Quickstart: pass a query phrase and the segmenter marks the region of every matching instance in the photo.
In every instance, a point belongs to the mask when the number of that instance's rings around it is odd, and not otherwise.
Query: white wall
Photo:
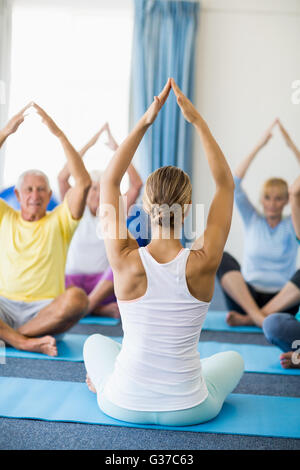
[[[300,0],[200,0],[200,19],[196,53],[196,89],[195,104],[206,120],[227,158],[232,169],[252,149],[267,127],[276,116],[280,118],[300,149],[300,104],[291,104],[292,82],[300,79]],[[290,183],[299,172],[299,166],[277,130],[270,143],[257,157],[246,176],[244,185],[252,201],[257,205],[260,186],[266,178],[276,175],[284,177]],[[206,217],[213,193],[214,187],[200,143],[195,134],[193,174],[194,202],[204,203]],[[123,17],[124,11],[133,15],[133,0],[57,0],[51,0],[50,5],[54,8],[63,4],[71,10],[75,20],[80,14],[83,18],[90,7],[97,8],[97,15],[105,7],[114,9]],[[78,145],[90,136],[95,121],[87,122],[86,116],[92,116],[91,107],[94,103],[87,104],[87,99],[80,102],[84,134],[71,132],[73,120],[78,121],[77,112],[68,117],[63,114],[63,109],[68,109],[64,103],[72,91],[68,85],[66,96],[62,99],[60,120]],[[23,105],[27,93],[29,99],[40,99],[30,92],[44,81],[34,74],[35,80],[26,80],[32,86],[24,87],[25,77],[29,75],[27,68],[21,73],[22,87],[17,85],[11,104],[11,114]],[[239,215],[235,209],[231,230],[226,247],[241,261],[243,246],[242,225]],[[14,0],[15,4],[23,5],[25,9],[35,5],[50,4],[48,0]],[[59,113],[57,100],[48,97],[48,101],[41,98],[41,104]],[[30,27],[24,40],[34,36],[34,30]],[[30,54],[29,68],[34,69],[34,55]],[[99,60],[102,65],[108,61],[99,54]],[[40,75],[43,71],[40,63],[36,61]],[[14,138],[9,143],[14,154]],[[120,31],[116,32],[116,41],[120,41]],[[111,48],[109,43],[105,45],[108,52]],[[22,130],[18,134],[18,142],[21,137]],[[102,46],[96,42],[98,50]],[[125,136],[121,133],[119,139]],[[7,155],[10,150],[7,146]]]
[[[196,89],[195,104],[207,122],[227,158],[232,170],[242,158],[250,152],[274,118],[279,116],[300,150],[300,104],[292,104],[291,98],[293,91],[292,82],[300,78],[300,0],[201,0],[201,6],[199,30],[197,40],[196,63]],[[291,183],[300,170],[299,165],[281,137],[277,128],[270,142],[258,155],[245,178],[244,186],[252,202],[258,206],[258,194],[264,180],[272,176],[281,176]],[[214,187],[199,140],[195,134],[193,176],[194,202],[204,202],[206,217],[213,193]],[[240,260],[243,252],[242,222],[235,208],[231,229],[226,248]]]
[[[133,4],[131,0],[13,0],[11,73],[9,115],[12,116],[31,100],[43,107],[64,131],[74,146],[79,149],[108,121],[114,136],[118,142],[122,141],[128,133],[128,109],[133,20]],[[7,139],[5,152],[4,187],[14,184],[20,173],[31,168],[39,168],[49,176],[51,186],[58,197],[57,173],[65,163],[65,156],[60,144],[51,134],[34,113],[30,112],[16,133]],[[105,144],[107,136],[103,134],[95,146],[89,150],[85,158],[85,163],[89,171],[95,168],[104,169],[113,153]]]

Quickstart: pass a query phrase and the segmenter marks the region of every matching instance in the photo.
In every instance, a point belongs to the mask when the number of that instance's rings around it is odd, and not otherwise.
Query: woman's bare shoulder
[[[198,299],[206,302],[210,302],[213,294],[214,289],[215,275],[215,271],[210,269],[204,249],[200,249],[198,250],[191,250],[188,259],[186,267],[186,280],[188,288],[190,292],[194,297]]]

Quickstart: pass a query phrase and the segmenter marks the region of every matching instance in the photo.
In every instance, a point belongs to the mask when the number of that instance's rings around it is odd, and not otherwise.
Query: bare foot
[[[36,338],[32,338],[26,337],[20,348],[20,349],[33,352],[37,352],[42,353],[46,355],[53,356],[57,356],[58,351],[57,353],[56,339],[51,336],[44,336],[42,337]]]
[[[239,313],[235,311],[229,311],[226,317],[226,321],[228,325],[233,326],[237,326],[254,325],[254,323],[251,318],[247,315],[244,315]]]
[[[297,352],[289,351],[291,352],[287,352],[280,355],[280,358],[281,366],[286,369],[289,368],[300,368],[300,354],[297,354]]]
[[[86,383],[90,391],[94,393],[98,393],[97,392],[89,376],[88,375],[87,373],[86,378]]]
[[[102,306],[97,307],[93,310],[92,315],[99,316],[106,316],[118,319],[120,318],[120,314],[118,306],[116,302],[112,302],[112,303]]]

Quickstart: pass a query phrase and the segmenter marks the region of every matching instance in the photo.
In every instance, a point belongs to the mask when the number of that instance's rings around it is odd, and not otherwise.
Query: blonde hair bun
[[[143,205],[144,209],[150,216],[153,223],[163,226],[169,223],[173,228],[176,217],[180,212],[181,222],[185,215],[186,205],[191,204],[192,188],[190,178],[184,171],[177,167],[173,166],[164,166],[151,173],[147,179],[143,197]]]

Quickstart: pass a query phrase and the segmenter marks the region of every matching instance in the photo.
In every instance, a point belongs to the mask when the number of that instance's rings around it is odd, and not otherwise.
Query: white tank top
[[[186,281],[186,265],[190,250],[182,249],[175,259],[167,263],[160,264],[152,257],[145,247],[140,247],[139,252],[147,277],[147,291],[142,297],[132,301],[118,301],[124,334],[122,348],[116,360],[113,373],[109,376],[104,387],[104,393],[107,399],[119,406],[130,410],[147,411],[166,411],[186,409],[200,404],[209,395],[201,371],[201,365],[198,344],[201,330],[210,303],[197,300],[190,294]]]
[[[82,218],[73,236],[68,252],[65,271],[66,275],[75,274],[94,274],[103,272],[108,268],[109,264],[106,253],[104,241],[101,236],[99,218],[93,215],[90,211],[88,207],[86,207]]]

